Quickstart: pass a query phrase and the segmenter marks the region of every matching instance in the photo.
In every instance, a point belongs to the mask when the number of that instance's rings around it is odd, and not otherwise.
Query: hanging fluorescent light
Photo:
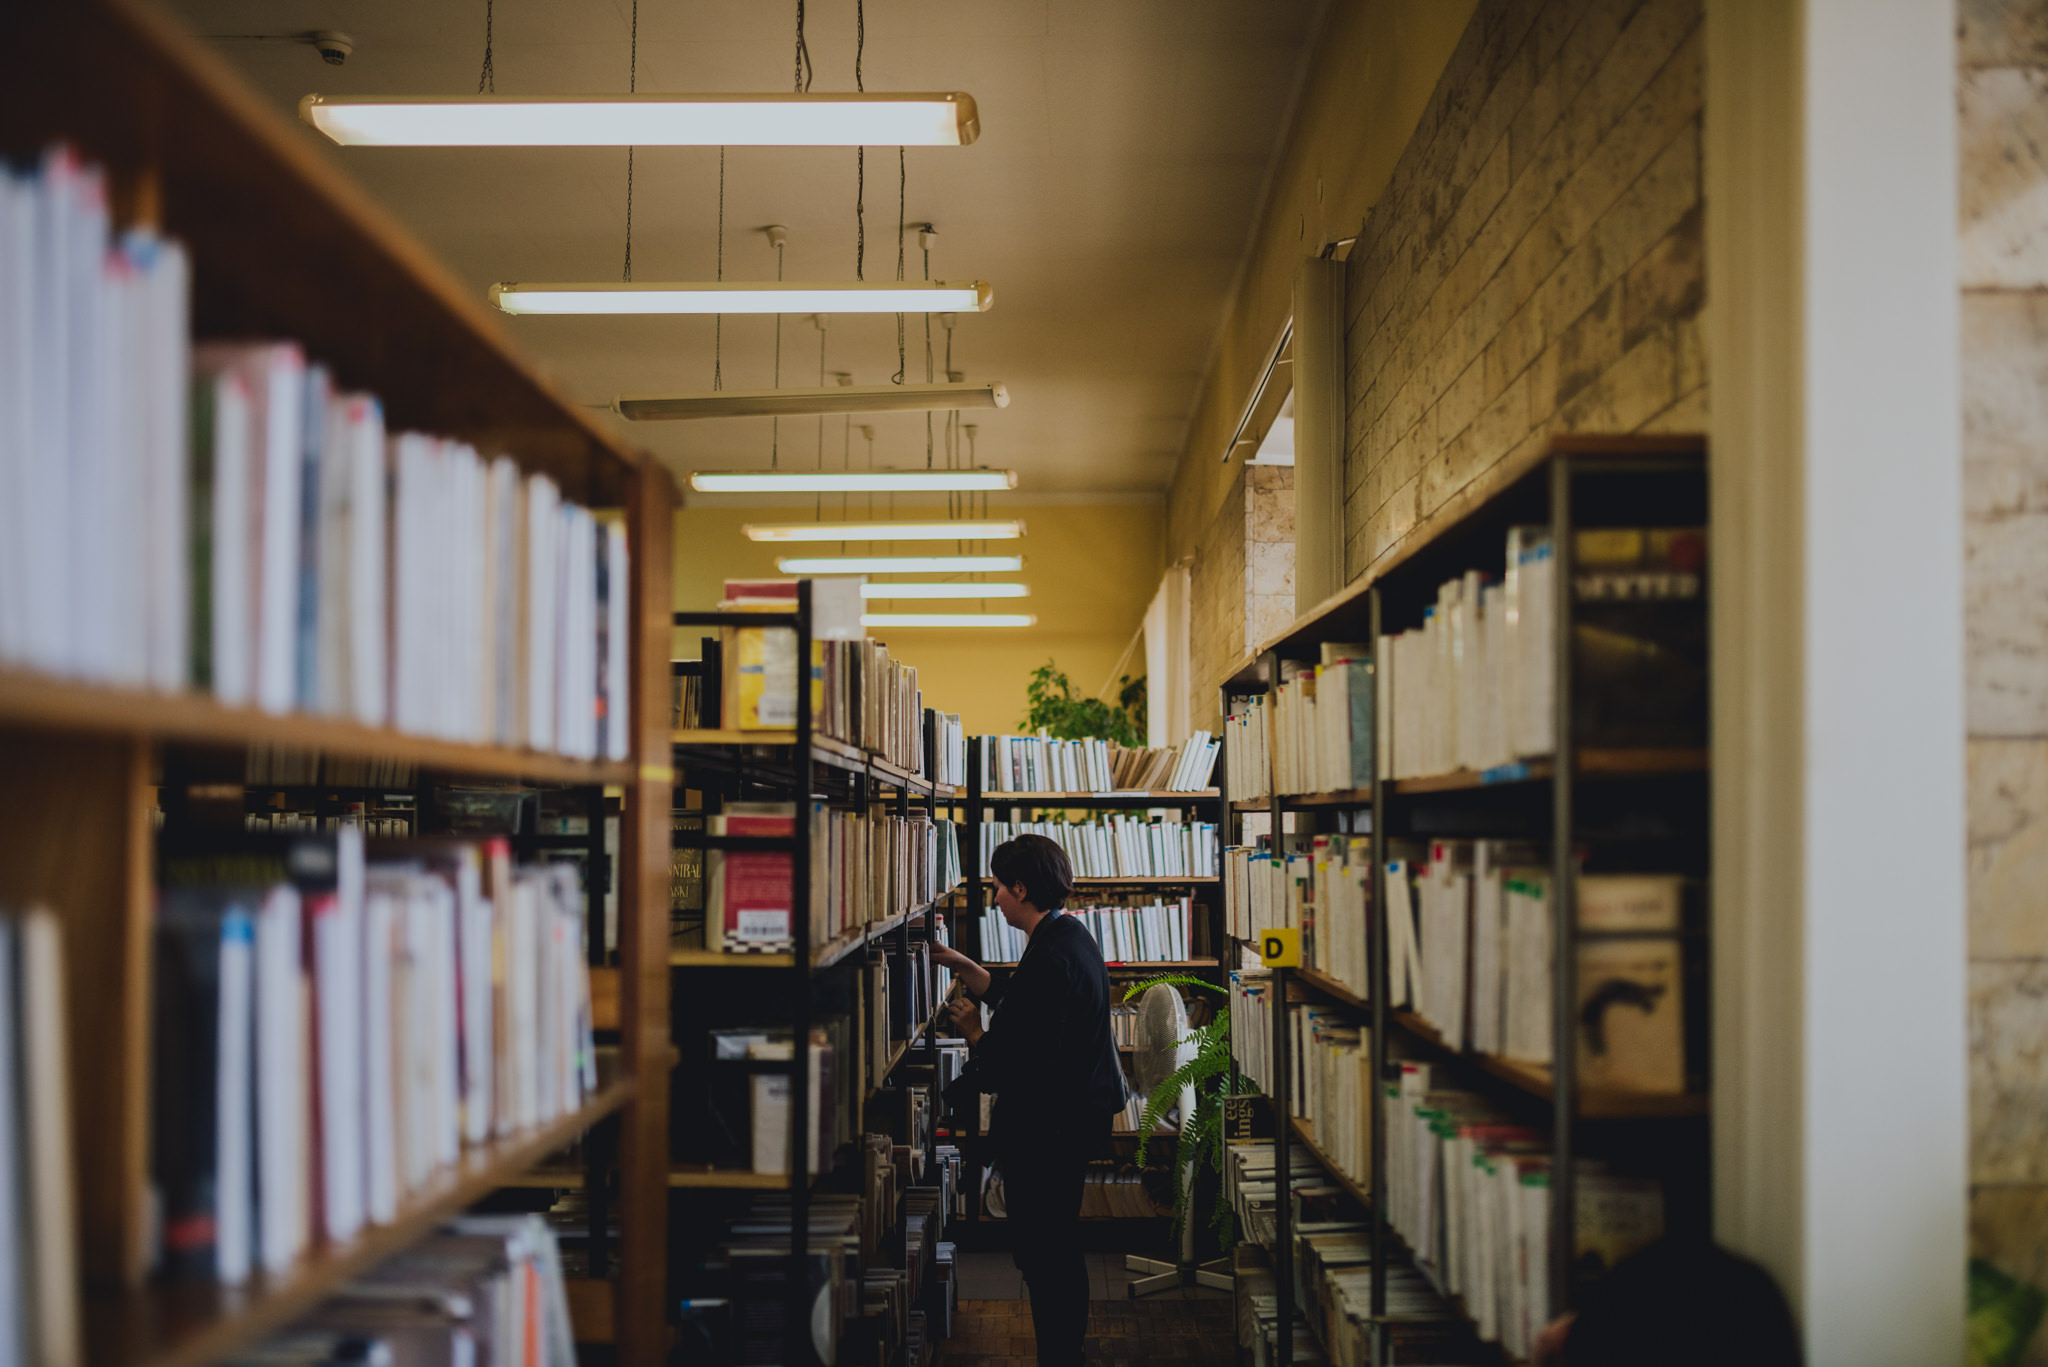
[[[1020,583],[949,583],[927,582],[895,583],[865,583],[862,588],[863,599],[969,599],[1021,598],[1029,596],[1028,586]]]
[[[808,558],[777,558],[777,568],[780,573],[798,575],[843,574],[1016,572],[1023,568],[1022,556],[899,556]]]
[[[679,420],[730,417],[779,417],[1008,407],[1007,387],[1001,382],[980,383],[843,386],[740,391],[730,390],[689,392],[667,395],[620,396],[613,401],[613,410],[629,421]]]
[[[880,613],[862,615],[861,622],[864,627],[951,627],[1018,628],[1035,626],[1035,615],[1021,614]]]
[[[1023,521],[959,520],[922,522],[820,522],[776,525],[744,524],[743,531],[748,539],[757,542],[929,541],[1016,539],[1025,535]]]
[[[692,491],[703,493],[813,493],[1001,491],[1016,488],[1017,479],[1015,471],[982,469],[960,470],[929,469],[925,470],[695,472],[690,477]]]
[[[609,282],[563,283],[499,282],[488,288],[488,301],[503,312],[521,315],[647,315],[900,313],[986,312],[993,304],[993,290],[987,282],[903,281],[869,282],[709,282],[633,283]]]
[[[965,92],[821,93],[542,96],[305,96],[300,103],[300,118],[342,146],[963,146],[975,141],[980,130],[975,100]]]

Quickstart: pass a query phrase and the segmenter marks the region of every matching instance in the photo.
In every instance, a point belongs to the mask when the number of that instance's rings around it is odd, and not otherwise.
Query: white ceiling
[[[970,148],[908,150],[904,217],[937,226],[932,276],[991,281],[995,307],[959,318],[952,364],[969,378],[1006,381],[1012,406],[973,414],[980,462],[1020,470],[1019,495],[1158,491],[1167,487],[1325,0],[866,0],[865,88],[968,91],[978,100],[984,132]],[[626,152],[618,149],[329,149],[332,156],[412,227],[479,296],[493,280],[617,280],[625,241]],[[476,89],[483,48],[483,0],[173,0],[183,14],[283,109],[305,94],[462,93]],[[739,149],[726,154],[725,278],[773,279],[775,260],[760,227],[789,227],[785,274],[792,281],[853,278],[855,157],[850,149]],[[795,0],[641,0],[638,90],[787,90],[792,80]],[[619,393],[710,387],[715,326],[710,318],[506,318],[509,333],[579,397],[598,404]],[[499,94],[611,92],[626,89],[632,0],[498,0],[493,59]],[[640,280],[711,279],[717,251],[717,149],[647,149],[636,154],[632,262]],[[756,420],[619,425],[681,471],[768,465],[769,422]],[[897,366],[894,317],[837,317],[828,326],[825,369],[884,384]],[[810,0],[806,25],[817,90],[853,88],[854,0]],[[894,277],[898,196],[895,149],[868,150],[866,277]],[[725,386],[767,387],[773,376],[773,318],[735,317],[723,324]],[[878,465],[924,464],[923,416],[872,417]],[[783,383],[817,384],[819,335],[806,318],[783,321]],[[309,47],[247,36],[344,29],[357,44],[345,67],[326,67]],[[782,423],[783,465],[817,460],[816,419]],[[924,321],[907,319],[911,379],[923,378]],[[827,419],[827,461],[841,459],[843,419]],[[913,230],[906,246],[907,275],[924,273]],[[934,323],[935,367],[943,372],[943,331]]]

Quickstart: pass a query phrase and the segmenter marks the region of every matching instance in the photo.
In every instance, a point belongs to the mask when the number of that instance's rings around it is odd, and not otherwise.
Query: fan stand
[[[1150,1274],[1128,1283],[1128,1296],[1133,1299],[1158,1292],[1189,1286],[1199,1286],[1233,1292],[1235,1284],[1230,1261],[1227,1257],[1197,1264],[1194,1260],[1194,1222],[1192,1218],[1183,1220],[1180,1260],[1172,1262],[1135,1255],[1126,1255],[1125,1264],[1128,1271]],[[1193,1164],[1189,1163],[1186,1181],[1191,1185]]]

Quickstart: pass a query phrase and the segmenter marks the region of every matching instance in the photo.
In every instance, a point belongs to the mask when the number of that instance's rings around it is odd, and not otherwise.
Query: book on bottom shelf
[[[63,994],[63,953],[57,917],[42,907],[18,913],[0,907],[0,1363],[30,1367],[74,1367],[81,1359],[80,1281]]]

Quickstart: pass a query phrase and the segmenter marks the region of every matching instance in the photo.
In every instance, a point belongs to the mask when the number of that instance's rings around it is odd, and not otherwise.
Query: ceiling
[[[983,133],[969,148],[907,150],[902,217],[937,227],[932,277],[991,281],[993,309],[957,320],[952,369],[1008,384],[1011,406],[972,414],[978,462],[1020,471],[1018,496],[1152,493],[1167,488],[1326,0],[866,0],[865,88],[968,91],[978,100]],[[318,144],[411,227],[479,297],[494,280],[618,280],[626,241],[627,152],[620,149],[339,149]],[[173,0],[174,6],[283,110],[306,94],[463,93],[476,89],[485,40],[483,0]],[[776,258],[760,228],[786,224],[788,280],[852,279],[855,265],[855,153],[849,149],[743,149],[726,153],[723,250],[726,279],[774,279]],[[644,0],[637,15],[640,92],[787,90],[792,79],[795,0]],[[711,387],[716,333],[712,318],[505,318],[508,333],[579,398],[600,405],[617,393]],[[599,93],[626,89],[633,0],[502,0],[494,10],[493,61],[498,94]],[[719,150],[662,148],[635,153],[631,260],[639,280],[712,279],[718,254]],[[773,437],[768,419],[618,425],[678,470],[767,467]],[[898,370],[895,318],[840,316],[828,321],[823,369],[883,384]],[[869,149],[866,161],[866,278],[895,276],[899,188],[896,149]],[[811,0],[805,23],[817,90],[853,88],[854,0]],[[725,319],[720,360],[725,387],[767,387],[775,378],[774,318]],[[922,466],[927,439],[922,414],[853,419],[874,424],[876,465]],[[782,383],[818,384],[820,334],[807,317],[782,320]],[[818,419],[781,423],[781,464],[805,467],[821,458]],[[345,30],[356,50],[340,69],[283,36],[321,28]],[[824,420],[824,460],[865,462],[865,444],[837,417]],[[908,379],[924,378],[924,319],[906,319]],[[914,228],[905,243],[906,275],[925,273]],[[945,371],[944,329],[933,323],[934,369]]]

